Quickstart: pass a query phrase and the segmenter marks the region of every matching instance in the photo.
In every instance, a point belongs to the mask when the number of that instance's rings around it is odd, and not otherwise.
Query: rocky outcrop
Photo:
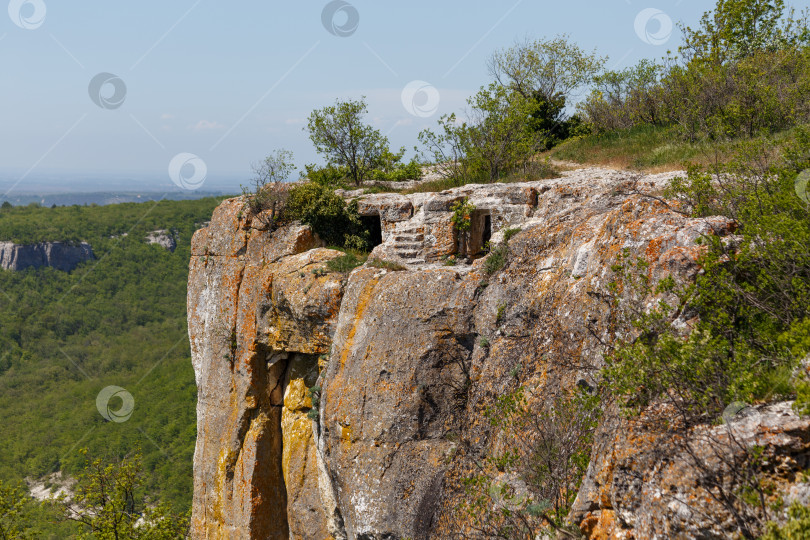
[[[594,169],[567,173],[564,178],[508,185],[468,186],[437,194],[363,196],[358,205],[361,214],[380,218],[384,238],[371,257],[404,262],[406,270],[385,269],[370,263],[347,274],[330,271],[326,262],[342,254],[323,248],[309,229],[296,224],[272,232],[251,226],[238,199],[227,200],[216,210],[210,225],[194,234],[188,302],[192,357],[199,390],[192,535],[196,538],[302,538],[399,539],[449,538],[455,532],[451,515],[461,491],[461,480],[475,462],[500,443],[482,413],[498,396],[523,384],[542,400],[562,388],[593,385],[602,362],[603,343],[616,333],[609,287],[620,255],[646,258],[653,283],[667,276],[686,281],[698,273],[699,236],[732,233],[734,224],[724,218],[690,219],[653,196],[673,175],[636,176],[621,172]],[[654,504],[647,490],[667,487],[650,457],[647,479],[622,492],[620,470],[636,477],[634,454],[664,443],[652,437],[633,437],[630,427],[605,422],[572,517],[592,537],[665,534],[680,508]],[[470,246],[502,241],[506,229],[512,228],[505,266],[490,276],[484,270],[485,257],[471,263],[445,267],[441,257],[455,253],[459,245],[450,221],[450,205],[466,196],[477,207]],[[797,422],[791,432],[801,439],[805,423]],[[404,242],[415,244],[403,258]],[[647,525],[644,515],[661,514]],[[698,487],[683,487],[692,496]],[[665,477],[679,474],[675,467]]]
[[[151,232],[144,238],[148,244],[156,244],[171,252],[174,252],[177,246],[175,235],[174,231],[168,231],[164,229],[160,229]]]
[[[21,271],[27,268],[52,267],[65,272],[71,271],[80,263],[95,258],[90,244],[84,242],[76,244],[61,242],[44,242],[27,245],[21,245],[10,242],[0,242],[0,268],[8,270]]]

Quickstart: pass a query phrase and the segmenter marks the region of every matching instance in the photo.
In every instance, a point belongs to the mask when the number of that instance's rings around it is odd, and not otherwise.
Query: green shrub
[[[308,180],[313,183],[329,187],[333,187],[342,186],[349,176],[349,170],[345,167],[330,165],[320,166],[313,164],[307,164],[301,174],[302,178]]]
[[[784,160],[774,161],[765,145],[748,145],[734,161],[709,171],[691,170],[686,179],[673,181],[669,195],[680,198],[696,216],[720,214],[734,218],[739,226],[734,243],[712,235],[701,239],[707,250],[700,262],[703,271],[692,285],[677,286],[670,279],[653,288],[647,276],[646,261],[624,261],[616,268],[620,274],[613,288],[633,292],[639,300],[658,292],[672,292],[678,300],[673,306],[661,303],[650,311],[638,309],[628,317],[639,337],[619,343],[604,372],[614,391],[631,410],[639,410],[652,401],[660,398],[674,405],[687,420],[717,416],[730,402],[770,399],[786,392],[789,371],[810,349],[810,326],[806,322],[810,314],[810,207],[795,194],[794,181],[798,173],[807,167],[810,154],[810,130],[799,130],[794,144]],[[699,321],[687,337],[670,324],[681,312],[699,316]],[[723,182],[715,181],[722,174]]]
[[[347,253],[327,262],[327,267],[330,271],[344,273],[350,272],[354,269],[364,264],[365,260],[352,253]]]
[[[505,242],[497,245],[493,248],[491,250],[484,262],[483,269],[487,275],[491,275],[503,268],[505,266],[508,253],[508,246]]]
[[[767,524],[766,531],[760,540],[803,540],[810,537],[810,509],[797,502],[790,506],[788,513],[788,522],[781,526],[773,522]]]
[[[294,186],[290,191],[285,212],[285,217],[293,220],[299,220],[308,225],[328,244],[344,247],[348,245],[353,249],[368,250],[368,232],[363,229],[357,210],[356,201],[348,204],[328,186],[311,182]]]

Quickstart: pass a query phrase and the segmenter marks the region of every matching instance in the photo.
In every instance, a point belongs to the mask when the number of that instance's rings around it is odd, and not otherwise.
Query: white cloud
[[[201,120],[195,124],[189,127],[194,131],[199,132],[218,130],[224,129],[225,126],[215,121]]]
[[[168,113],[165,113],[160,116],[161,120],[171,120],[175,118],[176,117],[172,114]]]

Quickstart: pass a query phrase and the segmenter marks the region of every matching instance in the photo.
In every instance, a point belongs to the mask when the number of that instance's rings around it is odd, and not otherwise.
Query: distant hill
[[[114,192],[81,192],[38,194],[17,194],[0,197],[0,204],[5,201],[17,206],[27,205],[33,203],[49,207],[53,205],[59,206],[80,205],[106,205],[133,202],[144,202],[162,200],[188,200],[212,197],[221,197],[228,194],[222,191],[208,191],[204,192],[190,191],[142,192]]]
[[[0,270],[0,418],[4,419],[0,444],[0,480],[38,479],[58,470],[74,476],[84,465],[78,450],[86,447],[93,457],[117,458],[142,449],[150,494],[185,510],[190,507],[195,429],[196,389],[190,359],[186,319],[186,289],[191,235],[210,215],[222,198],[205,198],[197,200],[130,203],[103,206],[17,207],[0,209],[0,240],[26,244],[43,241],[84,241],[90,244],[97,259],[81,263],[70,273],[46,267],[15,272]],[[123,388],[126,393],[107,391],[109,399],[105,411],[120,412],[127,394],[132,396],[132,415],[122,422],[102,417],[97,400],[103,389],[113,386]],[[174,253],[159,244],[148,244],[147,235],[156,230],[171,231],[178,245]]]

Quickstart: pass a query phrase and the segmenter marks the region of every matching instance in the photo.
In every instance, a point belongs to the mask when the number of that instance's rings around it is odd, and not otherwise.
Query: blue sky
[[[695,24],[712,2],[682,0],[514,1],[441,0],[404,2],[353,0],[331,19],[338,29],[358,17],[357,29],[342,37],[331,34],[321,21],[327,0],[236,2],[193,0],[118,2],[95,0],[11,0],[8,17],[0,9],[0,103],[3,125],[0,135],[0,175],[18,191],[31,191],[41,178],[62,179],[66,190],[82,178],[125,178],[133,187],[169,181],[168,165],[178,153],[192,153],[206,164],[206,186],[238,185],[250,176],[250,163],[281,147],[294,151],[297,165],[319,161],[302,129],[308,113],[339,98],[368,96],[369,121],[389,136],[392,146],[413,148],[419,130],[433,126],[440,114],[461,110],[464,99],[488,81],[485,62],[492,51],[525,36],[539,37],[567,33],[582,46],[609,56],[609,67],[625,67],[644,57],[661,57],[681,40],[676,27],[669,38],[660,32],[668,20]],[[425,81],[434,87],[441,101],[432,117],[413,116],[402,104],[402,91],[412,81]],[[127,86],[121,107],[106,109],[92,102],[87,87],[98,73],[113,73]],[[105,85],[101,95],[109,98],[114,87]]]

